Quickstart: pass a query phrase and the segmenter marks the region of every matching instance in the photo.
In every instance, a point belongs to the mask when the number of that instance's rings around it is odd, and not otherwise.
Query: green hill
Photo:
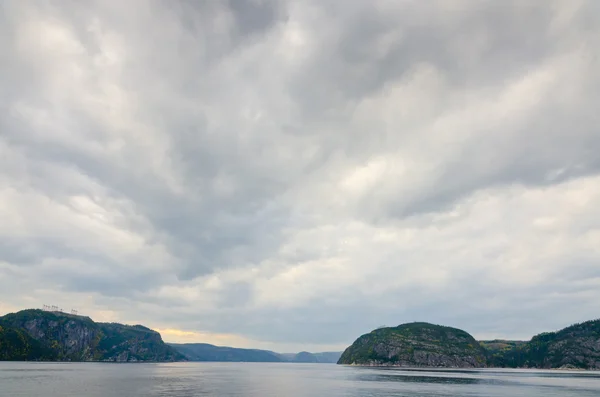
[[[600,370],[600,320],[593,320],[573,325],[556,332],[547,332],[535,336],[529,341],[493,340],[475,341],[471,335],[459,329],[423,323],[411,323],[389,328],[380,328],[358,338],[342,355],[338,363],[343,364],[391,366],[430,367],[496,367],[549,369],[554,368]]]
[[[435,367],[454,367],[458,368],[481,367],[486,367],[486,358],[485,351],[471,335],[464,331],[454,328],[419,322],[405,324],[395,327],[388,327],[377,329],[360,337],[349,347],[345,350],[337,363],[342,364],[386,366]]]
[[[592,320],[565,328],[559,331],[543,333],[535,336],[528,342],[520,343],[512,348],[508,348],[503,351],[490,351],[489,360],[491,366],[502,367],[553,368],[600,369],[600,320]]]
[[[507,353],[527,343],[526,341],[520,341],[497,339],[495,340],[487,340],[479,341],[480,345],[485,349],[487,357],[488,366],[497,367],[505,367],[504,358]]]
[[[159,333],[142,326],[132,326],[110,323],[96,323],[88,317],[32,309],[9,314],[0,318],[0,360],[46,360],[69,361],[113,361],[124,362],[147,361],[173,361],[185,359],[182,355],[164,343]]]

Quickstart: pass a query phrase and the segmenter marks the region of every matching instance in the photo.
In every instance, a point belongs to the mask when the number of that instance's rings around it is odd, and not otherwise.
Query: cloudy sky
[[[50,303],[105,321],[140,323],[161,331],[166,341],[192,341],[284,351],[341,349],[374,327],[419,320],[460,327],[480,338],[522,338],[600,316],[600,1],[419,1],[415,0],[337,1],[26,1],[11,0],[0,3],[0,314]]]

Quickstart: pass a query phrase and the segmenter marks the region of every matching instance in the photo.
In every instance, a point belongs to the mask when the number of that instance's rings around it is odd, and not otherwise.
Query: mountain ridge
[[[290,353],[279,353],[267,350],[240,348],[236,348],[224,346],[220,346],[204,343],[166,343],[170,346],[174,348],[186,357],[190,361],[219,362],[280,362],[284,363],[288,362],[297,363],[330,363],[335,364],[342,352],[326,352],[312,353],[308,352]]]

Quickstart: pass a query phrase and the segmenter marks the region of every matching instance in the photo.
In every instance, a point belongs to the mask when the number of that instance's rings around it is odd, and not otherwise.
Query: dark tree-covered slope
[[[435,367],[450,367],[461,368],[486,367],[486,352],[475,339],[468,333],[459,329],[419,322],[405,324],[395,327],[389,327],[377,329],[360,337],[349,347],[344,351],[338,363],[343,364],[386,366]]]
[[[593,320],[573,325],[556,332],[549,332],[536,335],[528,342],[519,344],[513,348],[507,349],[501,354],[492,354],[490,358],[490,366],[502,367],[555,368],[600,369],[600,320]]]
[[[144,361],[172,361],[185,359],[182,355],[164,343],[159,333],[142,326],[131,326],[108,323],[96,323],[88,317],[38,310],[25,310],[0,317],[0,326],[3,330],[0,334],[0,360],[48,360],[71,361],[117,361],[121,362]]]

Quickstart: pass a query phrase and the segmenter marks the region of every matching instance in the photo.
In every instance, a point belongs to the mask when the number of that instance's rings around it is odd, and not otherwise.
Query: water
[[[339,396],[358,397],[410,396],[435,397],[445,396],[460,397],[545,397],[600,396],[600,372],[535,371],[531,370],[417,370],[349,367],[320,364],[215,363],[121,364],[85,363],[18,363],[0,362],[0,397],[34,396],[53,397],[151,397],[166,396],[179,397],[206,396],[293,397],[318,396],[335,397]]]

